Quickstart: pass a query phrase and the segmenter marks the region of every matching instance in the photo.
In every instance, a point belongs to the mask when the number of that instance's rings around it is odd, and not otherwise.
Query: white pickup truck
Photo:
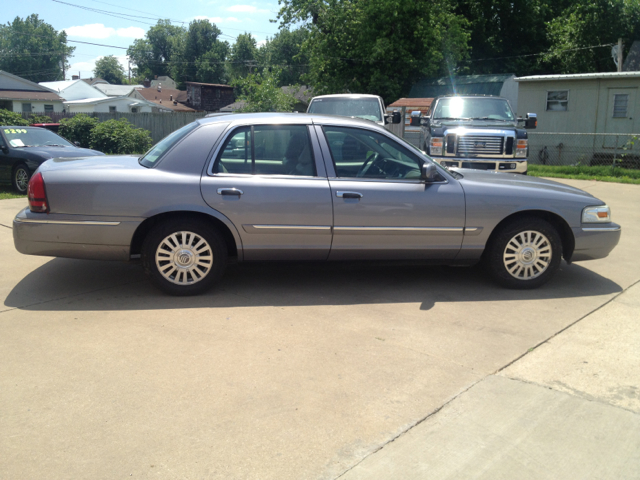
[[[382,125],[390,123],[396,124],[401,122],[401,116],[400,112],[395,112],[391,114],[386,113],[384,102],[380,96],[364,94],[336,94],[312,97],[306,113],[335,115],[342,116],[366,119]]]

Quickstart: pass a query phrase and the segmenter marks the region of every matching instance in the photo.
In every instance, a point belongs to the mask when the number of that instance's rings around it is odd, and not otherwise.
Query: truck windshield
[[[433,115],[433,120],[476,120],[499,121],[514,121],[514,115],[507,100],[501,98],[481,97],[453,97],[449,98],[444,98],[439,100]]]
[[[377,122],[382,121],[380,101],[374,98],[318,98],[313,100],[309,106],[307,113],[326,114],[361,118]]]

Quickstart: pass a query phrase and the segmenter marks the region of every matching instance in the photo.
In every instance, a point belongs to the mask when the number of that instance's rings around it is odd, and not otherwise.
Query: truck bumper
[[[477,158],[453,158],[431,157],[442,165],[448,167],[474,169],[510,173],[527,174],[528,164],[526,159],[519,159],[509,158],[505,159]]]

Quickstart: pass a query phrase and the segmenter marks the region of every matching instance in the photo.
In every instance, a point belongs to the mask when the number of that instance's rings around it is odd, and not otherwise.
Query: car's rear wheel
[[[213,227],[197,220],[180,220],[176,219],[164,222],[155,226],[146,237],[142,247],[142,260],[145,270],[153,284],[163,291],[172,295],[183,296],[200,294],[211,288],[214,283],[221,278],[227,263],[228,254],[223,236]]]
[[[28,184],[31,176],[31,172],[25,164],[19,164],[13,169],[12,176],[12,185],[14,190],[18,193],[22,194],[26,194],[28,189]]]
[[[485,252],[484,261],[490,275],[496,282],[505,287],[516,289],[527,289],[536,288],[549,281],[559,268],[562,255],[562,244],[560,236],[554,227],[545,220],[534,217],[526,217],[514,221],[500,228],[490,242]]]

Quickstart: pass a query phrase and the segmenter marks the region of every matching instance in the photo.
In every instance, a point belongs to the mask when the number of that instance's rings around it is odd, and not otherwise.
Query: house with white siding
[[[56,92],[48,88],[7,72],[0,70],[0,109],[3,109],[15,112],[34,113],[40,114],[45,113],[62,112],[64,108],[63,103],[63,98]]]

